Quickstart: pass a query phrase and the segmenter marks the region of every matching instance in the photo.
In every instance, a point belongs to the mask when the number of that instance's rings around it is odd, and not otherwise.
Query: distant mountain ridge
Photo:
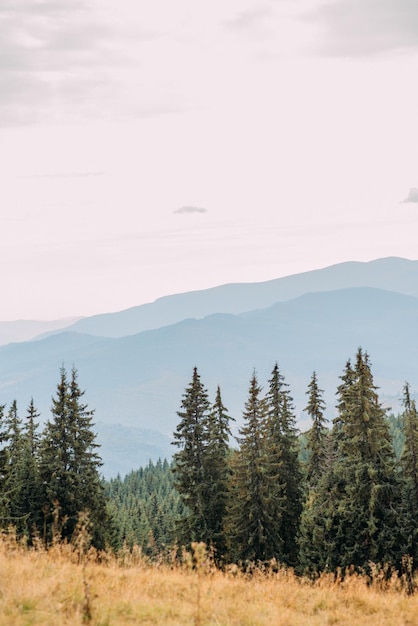
[[[396,257],[390,257],[367,262],[346,262],[315,270],[259,283],[243,283],[227,284],[204,290],[171,295],[160,298],[154,302],[137,306],[115,313],[109,313],[83,318],[67,328],[72,331],[116,338],[170,325],[187,318],[201,319],[211,314],[220,313],[228,313],[237,314],[258,308],[263,309],[277,302],[293,299],[308,292],[326,291],[354,287],[372,287],[402,293],[406,295],[418,296],[418,260],[409,260]]]
[[[32,320],[0,321],[0,346],[14,342],[28,341],[42,334],[57,332],[73,324],[81,318],[74,317],[72,318],[46,321]]]
[[[418,297],[370,287],[356,287],[331,291],[311,292],[261,309],[255,301],[253,310],[237,314],[216,312],[201,319],[188,318],[171,325],[119,338],[102,337],[78,333],[70,330],[35,341],[0,347],[0,402],[8,404],[16,398],[22,416],[32,396],[43,417],[47,420],[61,365],[77,367],[81,386],[86,389],[86,402],[95,409],[106,474],[113,475],[172,453],[170,440],[178,419],[176,414],[185,388],[190,382],[193,366],[197,366],[212,398],[217,385],[221,386],[224,402],[239,425],[253,368],[258,372],[260,384],[265,386],[276,360],[295,400],[297,416],[302,427],[307,385],[313,369],[317,371],[320,386],[325,390],[329,416],[333,417],[336,388],[347,358],[353,357],[359,345],[370,353],[375,380],[385,395],[399,398],[405,380],[409,381],[414,392],[418,386],[418,340],[416,334],[418,323]]]

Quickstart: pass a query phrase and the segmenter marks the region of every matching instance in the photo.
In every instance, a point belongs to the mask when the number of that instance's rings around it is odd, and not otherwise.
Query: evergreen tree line
[[[84,402],[74,367],[69,375],[62,367],[51,409],[51,417],[40,432],[39,415],[32,399],[24,417],[20,419],[15,401],[7,412],[5,406],[0,407],[0,528],[12,527],[31,544],[37,537],[47,546],[57,539],[71,540],[81,512],[88,512],[93,545],[100,548],[109,547],[117,549],[139,545],[144,553],[154,557],[168,547],[202,541],[213,548],[217,563],[235,562],[244,565],[274,561],[311,575],[351,567],[367,572],[373,562],[400,570],[405,562],[414,570],[418,565],[418,413],[407,382],[403,391],[403,414],[389,419],[379,400],[368,355],[359,349],[353,362],[347,361],[337,392],[336,414],[330,425],[326,422],[323,395],[314,372],[308,388],[306,410],[312,421],[311,429],[301,438],[297,429],[292,396],[276,363],[264,393],[254,372],[251,378],[236,445],[231,446],[231,417],[224,405],[219,386],[212,404],[195,367],[191,382],[183,394],[173,443],[177,448],[172,464],[161,461],[104,483],[100,475],[101,462],[93,428],[93,413]]]
[[[177,535],[181,542],[203,541],[212,546],[218,563],[234,562],[243,565],[274,561],[311,575],[348,568],[368,573],[375,566],[386,566],[389,570],[418,569],[418,412],[407,382],[403,391],[402,436],[381,404],[373,378],[369,356],[360,347],[353,360],[347,360],[337,391],[336,416],[329,425],[325,417],[325,404],[315,371],[308,386],[306,411],[313,422],[304,438],[305,450],[301,453],[293,403],[289,388],[276,363],[264,394],[255,372],[252,376],[236,446],[230,448],[230,418],[223,404],[219,387],[213,406],[196,367],[190,384],[184,392],[173,442],[178,448],[173,458],[174,484],[184,507],[184,513],[178,522]],[[394,449],[392,433],[401,441],[402,449],[397,457]]]
[[[138,545],[145,555],[151,557],[164,553],[167,549],[171,549],[176,539],[176,521],[184,515],[184,509],[178,493],[174,487],[174,478],[171,462],[158,460],[155,464],[150,461],[146,467],[131,472],[123,478],[119,476],[104,482],[105,494],[108,500],[108,511],[113,522],[113,528],[112,547],[117,550],[124,549],[132,549]]]
[[[101,548],[109,542],[109,518],[100,470],[102,464],[93,430],[93,413],[83,401],[84,392],[80,390],[77,371],[73,367],[70,377],[62,367],[55,395],[52,399],[51,416],[41,433],[39,426],[39,415],[32,399],[22,420],[19,416],[16,400],[7,412],[4,405],[0,407],[0,527],[5,530],[13,526],[19,538],[25,536],[30,544],[36,539],[40,540],[47,546],[57,540],[71,540],[81,513],[88,514],[90,531],[94,545]]]

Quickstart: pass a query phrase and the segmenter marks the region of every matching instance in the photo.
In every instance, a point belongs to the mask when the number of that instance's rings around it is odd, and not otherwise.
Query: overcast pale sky
[[[151,0],[2,0],[0,7],[0,82],[1,300],[0,319],[47,319],[120,310],[169,294],[233,282],[266,280],[347,260],[366,260],[386,256],[417,258],[418,211],[418,1],[407,0]]]

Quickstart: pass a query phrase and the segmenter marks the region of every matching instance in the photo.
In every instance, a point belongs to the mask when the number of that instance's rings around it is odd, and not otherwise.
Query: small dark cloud
[[[411,188],[408,195],[402,202],[403,203],[418,203],[418,188],[414,187],[412,188]]]
[[[191,206],[182,206],[174,211],[175,214],[182,214],[201,213],[206,213],[207,209],[201,207]]]
[[[317,52],[331,56],[370,56],[391,51],[412,48],[418,48],[418,2],[414,0],[339,0],[331,2],[328,0],[304,18],[319,25],[322,30],[321,42],[317,48]]]

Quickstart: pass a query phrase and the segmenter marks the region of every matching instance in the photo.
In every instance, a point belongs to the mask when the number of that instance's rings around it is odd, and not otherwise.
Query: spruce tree
[[[23,481],[21,473],[21,463],[23,451],[23,441],[22,424],[18,414],[17,403],[14,399],[4,420],[5,436],[7,442],[4,447],[3,486],[3,502],[5,519],[4,522],[6,526],[11,525],[15,526],[19,534],[24,523],[24,515],[20,508],[21,498],[21,491],[23,487]]]
[[[94,411],[89,411],[82,401],[83,392],[79,388],[76,369],[72,369],[70,382],[65,368],[61,368],[60,380],[57,386],[56,396],[52,399],[52,419],[47,422],[43,435],[40,453],[40,475],[43,492],[43,508],[49,535],[55,530],[59,531],[63,539],[71,538],[77,523],[80,513],[85,512],[89,514],[93,543],[98,547],[103,547],[105,540],[106,506],[99,470],[102,463],[97,451],[96,435],[93,431],[92,415]],[[54,517],[58,515],[59,529],[54,528]]]
[[[25,535],[30,543],[34,534],[40,530],[41,522],[41,491],[39,477],[39,454],[40,436],[38,432],[39,424],[37,420],[40,416],[35,407],[32,399],[28,407],[25,421],[19,427],[19,445],[16,456],[15,465],[15,475],[16,487],[13,493],[14,524],[18,535]]]
[[[266,458],[265,437],[266,421],[268,408],[265,399],[261,397],[261,389],[255,372],[251,379],[248,397],[243,413],[244,424],[239,430],[239,450],[233,455],[232,464],[232,477],[231,496],[228,520],[228,531],[230,546],[230,559],[236,562],[246,563],[270,560],[276,556],[277,534],[277,520],[272,515],[272,507],[270,501],[272,485],[266,475]]]
[[[306,471],[307,482],[310,487],[317,482],[324,471],[326,459],[326,443],[327,435],[326,420],[324,416],[325,404],[323,398],[323,390],[319,389],[316,372],[314,371],[308,387],[307,395],[309,396],[308,403],[305,409],[312,421],[312,425],[307,435],[307,447],[309,455]]]
[[[352,567],[360,571],[370,571],[370,563],[400,567],[403,541],[399,478],[385,410],[381,406],[373,379],[368,355],[359,348],[354,368],[348,361],[338,391],[338,413],[331,433],[328,469],[309,493],[302,525],[301,542],[301,564],[310,571]]]
[[[175,480],[174,484],[186,509],[185,517],[180,521],[179,527],[180,539],[188,543],[192,541],[202,541],[209,543],[211,539],[210,524],[207,515],[207,501],[209,486],[206,482],[206,473],[205,456],[207,452],[208,443],[207,438],[208,422],[211,406],[208,397],[208,393],[201,380],[196,366],[193,371],[192,381],[186,389],[181,402],[181,410],[177,412],[180,421],[174,434],[174,443],[180,450],[173,455]]]
[[[338,509],[339,564],[343,567],[353,566],[367,571],[371,562],[382,564],[386,563],[399,566],[402,541],[400,518],[399,482],[396,470],[396,463],[385,411],[380,403],[376,387],[374,383],[368,355],[360,348],[357,353],[355,367],[346,369],[343,385],[339,389],[339,414],[335,422],[338,459],[336,469],[336,478],[341,490],[341,497]]]
[[[24,443],[22,452],[21,467],[22,480],[21,499],[21,508],[24,513],[26,518],[24,532],[31,541],[34,532],[40,528],[42,515],[41,508],[41,501],[42,495],[39,474],[39,451],[40,445],[39,422],[40,415],[35,407],[33,398],[32,398],[27,409],[25,420],[23,426],[23,431]]]
[[[222,400],[221,391],[218,385],[215,401],[207,420],[207,449],[204,457],[205,477],[205,483],[207,487],[206,501],[208,533],[209,544],[214,548],[216,561],[220,561],[225,555],[226,549],[225,524],[228,502],[228,487],[230,475],[229,456],[230,456],[229,439],[231,435],[230,424],[231,418]]]
[[[403,393],[403,403],[404,409],[403,416],[405,440],[400,462],[402,476],[403,488],[402,493],[403,499],[405,534],[405,540],[404,553],[413,558],[413,568],[417,570],[418,564],[418,413],[415,401],[410,396],[410,387],[408,383],[405,383]]]
[[[344,492],[345,483],[338,471],[337,447],[332,432],[326,442],[324,465],[318,479],[308,486],[301,518],[299,538],[299,572],[315,577],[324,571],[335,571],[340,565],[340,554],[342,550],[340,526],[340,508]]]
[[[265,446],[267,456],[266,461],[267,465],[266,472],[270,481],[270,500],[272,517],[275,521],[277,550],[275,557],[286,565],[297,566],[298,554],[297,538],[302,508],[302,474],[299,457],[298,433],[295,422],[293,403],[288,386],[276,363],[272,372],[266,397],[267,411]],[[279,550],[279,539],[282,545]]]

